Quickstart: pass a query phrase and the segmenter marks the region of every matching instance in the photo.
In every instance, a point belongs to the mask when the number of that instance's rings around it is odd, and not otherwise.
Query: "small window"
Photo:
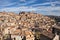
[[[31,38],[31,35],[30,36]]]
[[[22,36],[21,37],[22,39]]]
[[[16,40],[16,38],[13,39]]]

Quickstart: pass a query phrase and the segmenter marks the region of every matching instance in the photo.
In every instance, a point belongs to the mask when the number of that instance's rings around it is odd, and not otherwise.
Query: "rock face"
[[[34,33],[34,31],[33,33],[31,29],[35,28],[39,29],[38,28],[46,30],[48,30],[52,28],[52,26],[56,25],[55,20],[52,19],[46,16],[39,14],[31,12],[22,12],[18,14],[15,14],[11,12],[0,12],[0,29],[1,27],[0,31],[5,31],[3,30],[7,28],[8,30],[9,28],[8,32],[9,30],[14,32],[15,31],[18,29],[20,29],[21,34],[19,33],[21,35],[25,35],[23,34],[29,35],[27,34],[26,33],[26,32],[29,33],[26,31],[28,31],[32,32],[28,34],[31,35],[35,34]],[[22,31],[22,32],[21,33],[21,31]]]

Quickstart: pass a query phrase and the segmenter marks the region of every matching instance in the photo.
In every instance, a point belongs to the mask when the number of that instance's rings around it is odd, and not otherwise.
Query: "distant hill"
[[[60,16],[49,15],[45,15],[51,18],[57,20],[55,21],[60,22]]]
[[[56,24],[60,26],[60,16],[49,15],[45,15],[55,20],[56,22]]]

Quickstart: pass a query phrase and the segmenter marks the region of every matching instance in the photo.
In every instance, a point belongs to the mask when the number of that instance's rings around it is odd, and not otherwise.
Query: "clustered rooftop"
[[[33,34],[32,30],[30,29],[35,28],[40,28],[46,30],[48,30],[52,27],[56,25],[55,20],[52,19],[46,16],[39,14],[31,12],[22,12],[18,14],[15,14],[11,12],[0,12],[0,28],[5,29],[3,30],[1,31],[3,31],[6,29],[8,29],[13,32],[10,33],[12,34],[16,33],[14,34],[18,33],[21,35],[22,34],[24,35],[25,34],[27,35],[30,34],[28,35]],[[32,33],[26,33],[30,31]],[[25,32],[25,33],[24,34],[24,32]],[[20,32],[21,32],[21,33],[20,33]]]

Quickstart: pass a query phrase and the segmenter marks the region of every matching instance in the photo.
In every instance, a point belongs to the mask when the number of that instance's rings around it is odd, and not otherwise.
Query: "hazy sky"
[[[15,13],[22,11],[32,11],[40,13],[46,15],[60,15],[60,0],[0,0],[0,11],[15,12],[17,12]]]

